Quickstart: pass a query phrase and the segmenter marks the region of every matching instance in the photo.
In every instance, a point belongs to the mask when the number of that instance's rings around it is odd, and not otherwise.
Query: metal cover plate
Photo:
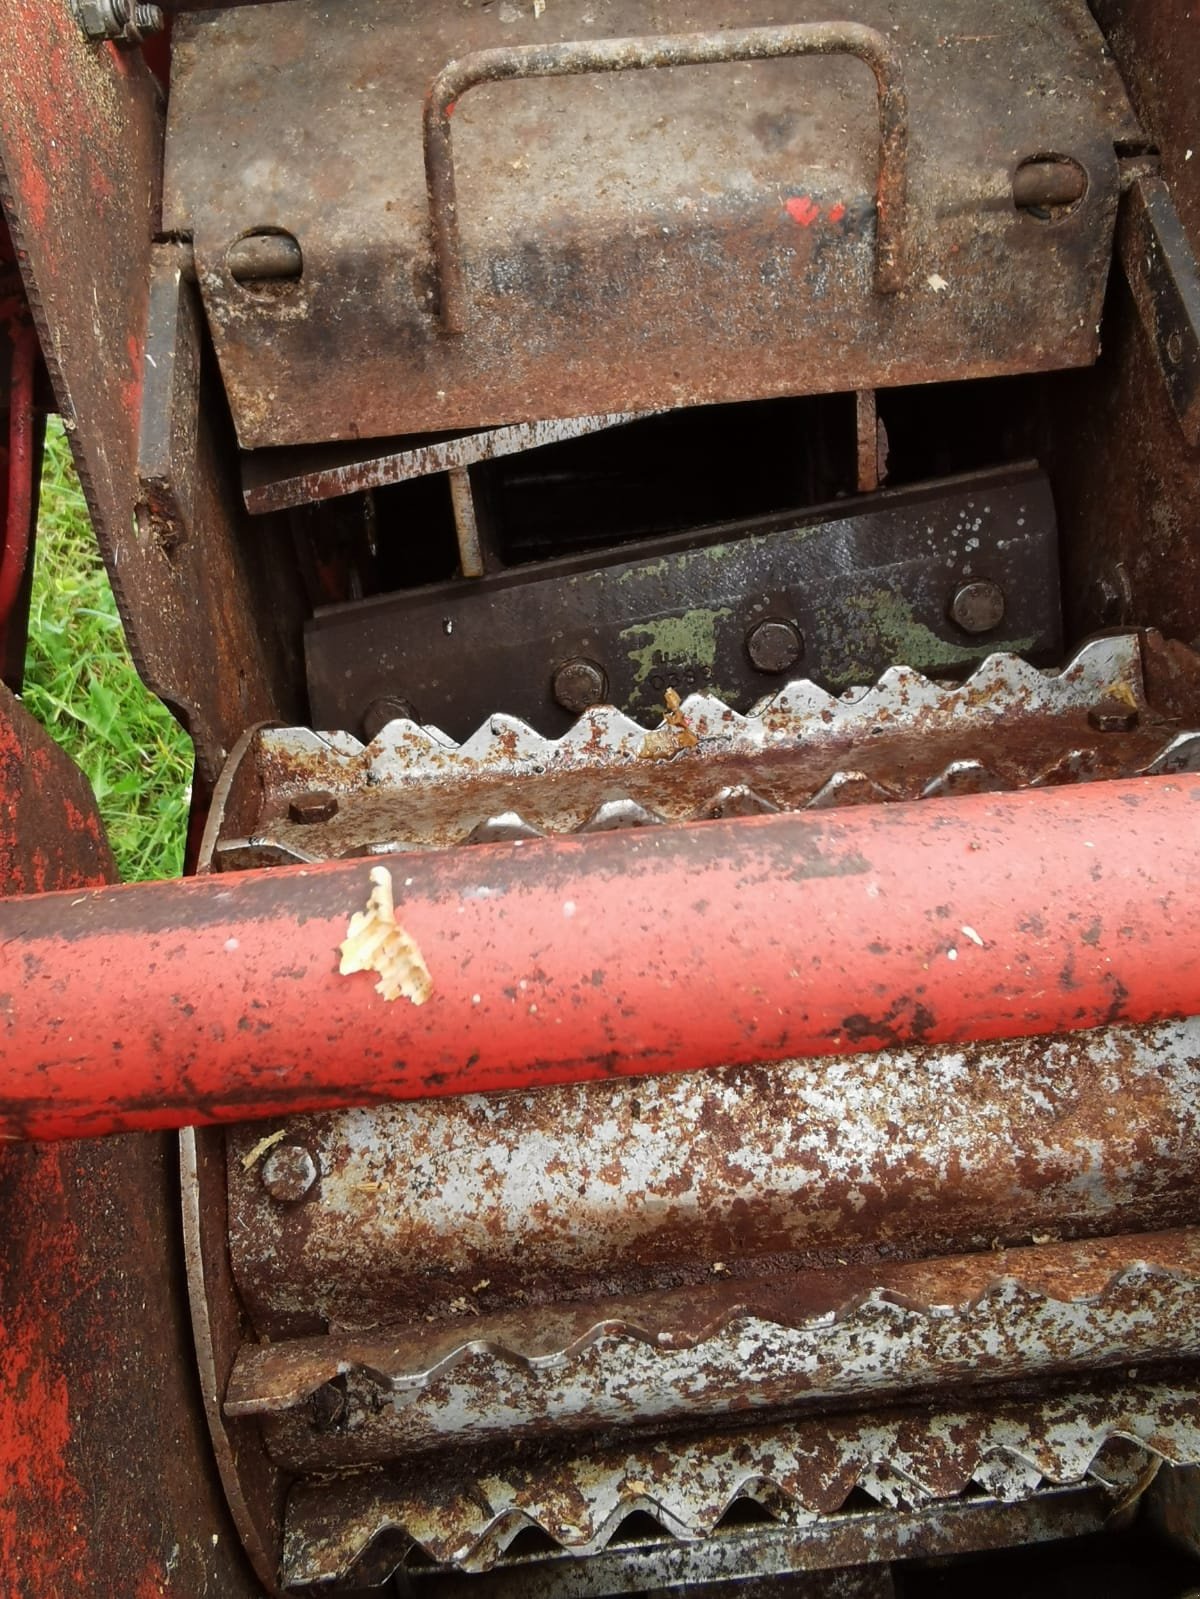
[[[193,235],[201,286],[242,445],[254,447],[493,425],[558,417],[1061,367],[1093,360],[1117,197],[1114,143],[1137,138],[1136,124],[1084,0],[1014,0],[998,15],[990,0],[846,0],[837,15],[881,32],[906,83],[907,207],[898,219],[899,289],[876,291],[880,121],[866,64],[838,54],[486,83],[461,96],[452,119],[465,311],[462,332],[445,331],[445,270],[436,270],[423,154],[422,99],[448,62],[481,49],[693,33],[830,21],[827,0],[558,0],[465,7],[455,0],[302,0],[188,16],[176,23],[163,227]],[[1087,195],[1068,215],[1046,222],[1013,207],[1012,176],[1022,160],[1051,153],[1075,159],[1088,175]],[[261,229],[292,232],[304,253],[301,280],[253,287],[235,282],[224,257],[232,241]]]
[[[754,668],[746,636],[761,621],[785,619],[805,642],[798,672],[837,691],[874,679],[895,661],[939,675],[964,674],[997,649],[1053,660],[1060,644],[1054,506],[1047,479],[1036,467],[1024,465],[841,501],[822,507],[509,570],[467,583],[459,581],[323,608],[306,627],[305,644],[311,713],[319,729],[358,729],[371,702],[397,695],[412,705],[419,720],[463,740],[498,709],[522,718],[548,734],[564,733],[575,718],[555,702],[551,684],[557,664],[577,656],[602,665],[611,702],[630,716],[657,721],[667,693],[712,692],[744,711],[782,679]],[[996,582],[1006,598],[1003,619],[986,634],[967,635],[948,618],[948,606],[959,585],[980,577]]]

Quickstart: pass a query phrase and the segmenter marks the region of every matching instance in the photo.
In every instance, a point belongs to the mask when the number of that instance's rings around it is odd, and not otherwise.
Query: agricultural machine
[[[0,19],[0,1309],[0,1593],[13,1599],[413,1595],[423,1599],[578,1599],[669,1593],[716,1599],[984,1599],[991,1594],[1180,1599],[1200,1583],[1200,5],[1165,0],[4,0]],[[61,415],[135,662],[195,744],[191,826],[180,880],[119,885],[88,780],[20,703],[42,442],[47,414]]]

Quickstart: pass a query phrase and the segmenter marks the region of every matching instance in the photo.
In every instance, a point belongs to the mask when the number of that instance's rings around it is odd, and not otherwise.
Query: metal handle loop
[[[465,330],[467,306],[459,230],[451,128],[451,115],[456,102],[472,87],[496,81],[816,55],[850,55],[869,65],[876,79],[880,134],[880,156],[877,185],[875,286],[877,293],[894,293],[904,281],[908,128],[907,97],[901,63],[890,41],[876,29],[846,21],[700,33],[509,47],[479,51],[450,62],[429,85],[424,102],[424,151],[442,324],[448,334]]]

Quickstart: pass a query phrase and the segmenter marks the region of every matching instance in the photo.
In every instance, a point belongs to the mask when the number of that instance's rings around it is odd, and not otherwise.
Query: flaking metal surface
[[[891,1562],[919,1553],[925,1559],[1067,1539],[1103,1531],[1113,1502],[1105,1488],[1090,1486],[1045,1491],[1031,1500],[1006,1504],[982,1494],[913,1512],[861,1511],[796,1528],[771,1525],[719,1531],[704,1540],[686,1541],[654,1537],[618,1542],[584,1562],[566,1551],[541,1557],[512,1555],[489,1573],[454,1573],[447,1567],[405,1570],[416,1594],[432,1588],[447,1599],[609,1599],[613,1596],[685,1591],[695,1599],[837,1599],[897,1599]]]
[[[1151,1361],[1185,1357],[1195,1351],[1200,1249],[1194,1234],[1184,1233],[1012,1252],[1000,1263],[985,1256],[858,1272],[839,1289],[837,1271],[686,1294],[485,1318],[458,1333],[278,1343],[241,1353],[226,1396],[227,1413],[266,1415],[270,1451],[282,1467],[296,1471],[357,1467],[450,1446],[517,1448],[537,1438],[678,1428],[684,1421],[837,1407]],[[323,1423],[302,1403],[333,1379],[340,1379],[337,1423]]]
[[[425,176],[421,102],[444,67],[475,52],[721,32],[730,17],[718,0],[557,0],[548,8],[397,4],[392,0],[300,1],[183,18],[176,24],[164,224],[194,235],[198,275],[242,444],[246,448],[506,424],[580,415],[1058,367],[1093,360],[1118,190],[1113,141],[1133,142],[1139,133],[1083,0],[1010,5],[1001,27],[986,0],[957,5],[951,32],[939,6],[852,0],[836,20],[879,30],[896,54],[909,97],[908,250],[899,292],[876,292],[876,200],[880,130],[872,77],[862,63],[833,58],[748,62],[482,85],[454,106],[454,155],[468,319],[460,335],[442,331]],[[1053,226],[1016,210],[1011,187],[1019,163],[1050,151],[1072,156],[1089,175],[1085,200]],[[304,253],[303,278],[280,293],[235,283],[225,253],[242,234],[266,227],[294,233]],[[736,19],[745,28],[830,22],[820,0],[754,1]]]
[[[1196,1221],[1192,1175],[1200,1152],[1200,1026],[1186,1023],[1003,1045],[895,1050],[875,1055],[497,1096],[470,1096],[289,1120],[287,1136],[310,1150],[322,1176],[311,1200],[298,1210],[272,1205],[256,1172],[242,1167],[257,1135],[253,1128],[230,1134],[230,1240],[239,1286],[259,1328],[273,1337],[334,1327],[353,1334],[404,1323],[416,1307],[436,1320],[426,1338],[471,1336],[475,1319],[526,1306],[531,1317],[556,1300],[688,1288],[712,1292],[715,1266],[753,1280],[736,1292],[762,1291],[762,1276],[780,1268],[892,1259],[1026,1242],[1033,1236],[1081,1237]]]
[[[199,421],[193,521],[164,540],[136,527],[138,438],[147,386],[145,352],[152,239],[158,230],[163,130],[161,91],[138,53],[86,41],[71,7],[60,0],[16,0],[0,7],[0,197],[11,228],[41,345],[135,662],[149,686],[180,712],[196,742],[201,779],[212,780],[243,727],[288,705],[280,658],[264,641],[256,599],[238,538],[237,515],[219,464],[219,409],[208,406]]]
[[[1069,1389],[1035,1401],[1001,1400],[984,1407],[942,1407],[887,1411],[864,1417],[819,1418],[677,1441],[618,1442],[568,1455],[491,1468],[447,1467],[434,1496],[429,1492],[427,1467],[294,1488],[288,1507],[283,1566],[291,1583],[310,1583],[345,1576],[374,1541],[398,1534],[433,1559],[474,1571],[490,1569],[521,1530],[532,1525],[577,1556],[602,1550],[632,1510],[648,1511],[675,1538],[708,1537],[732,1504],[746,1497],[764,1502],[779,1522],[809,1530],[837,1513],[856,1487],[889,1508],[919,1506],[960,1495],[972,1481],[1002,1500],[1020,1500],[1036,1493],[1041,1483],[1082,1484],[1093,1470],[1105,1480],[1104,1446],[1122,1437],[1171,1462],[1186,1463],[1200,1455],[1200,1403],[1192,1386],[1147,1382]]]
[[[346,733],[320,734],[303,728],[263,729],[246,747],[213,859],[234,866],[252,859],[300,860],[708,818],[1191,770],[1200,759],[1200,737],[1147,704],[1136,634],[1095,639],[1059,672],[1040,671],[1014,655],[993,654],[963,683],[939,683],[903,667],[889,669],[875,686],[835,696],[807,681],[794,682],[744,716],[712,695],[691,695],[656,728],[643,726],[608,706],[586,712],[562,738],[549,740],[515,717],[495,714],[462,744],[407,721],[391,722],[367,747]],[[339,803],[328,821],[298,824],[288,813],[292,799],[314,789],[331,792]],[[1134,720],[1126,732],[1097,732],[1088,715],[1107,709]]]
[[[288,508],[361,492],[534,449],[618,427],[634,419],[633,412],[614,415],[527,423],[475,432],[367,441],[305,449],[280,449],[245,453],[241,465],[244,501],[252,513]]]

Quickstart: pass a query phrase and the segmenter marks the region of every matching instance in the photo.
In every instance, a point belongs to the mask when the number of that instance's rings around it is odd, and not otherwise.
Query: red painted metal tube
[[[884,1048],[892,1043],[990,1040],[1200,1014],[1200,777],[1179,777],[735,821],[391,857],[398,918],[422,951],[434,988],[424,1006],[380,997],[371,974],[338,975],[339,949],[350,917],[368,900],[368,860],[32,897],[0,904],[0,1130],[12,1137],[59,1137],[284,1114],[341,1105]]]

